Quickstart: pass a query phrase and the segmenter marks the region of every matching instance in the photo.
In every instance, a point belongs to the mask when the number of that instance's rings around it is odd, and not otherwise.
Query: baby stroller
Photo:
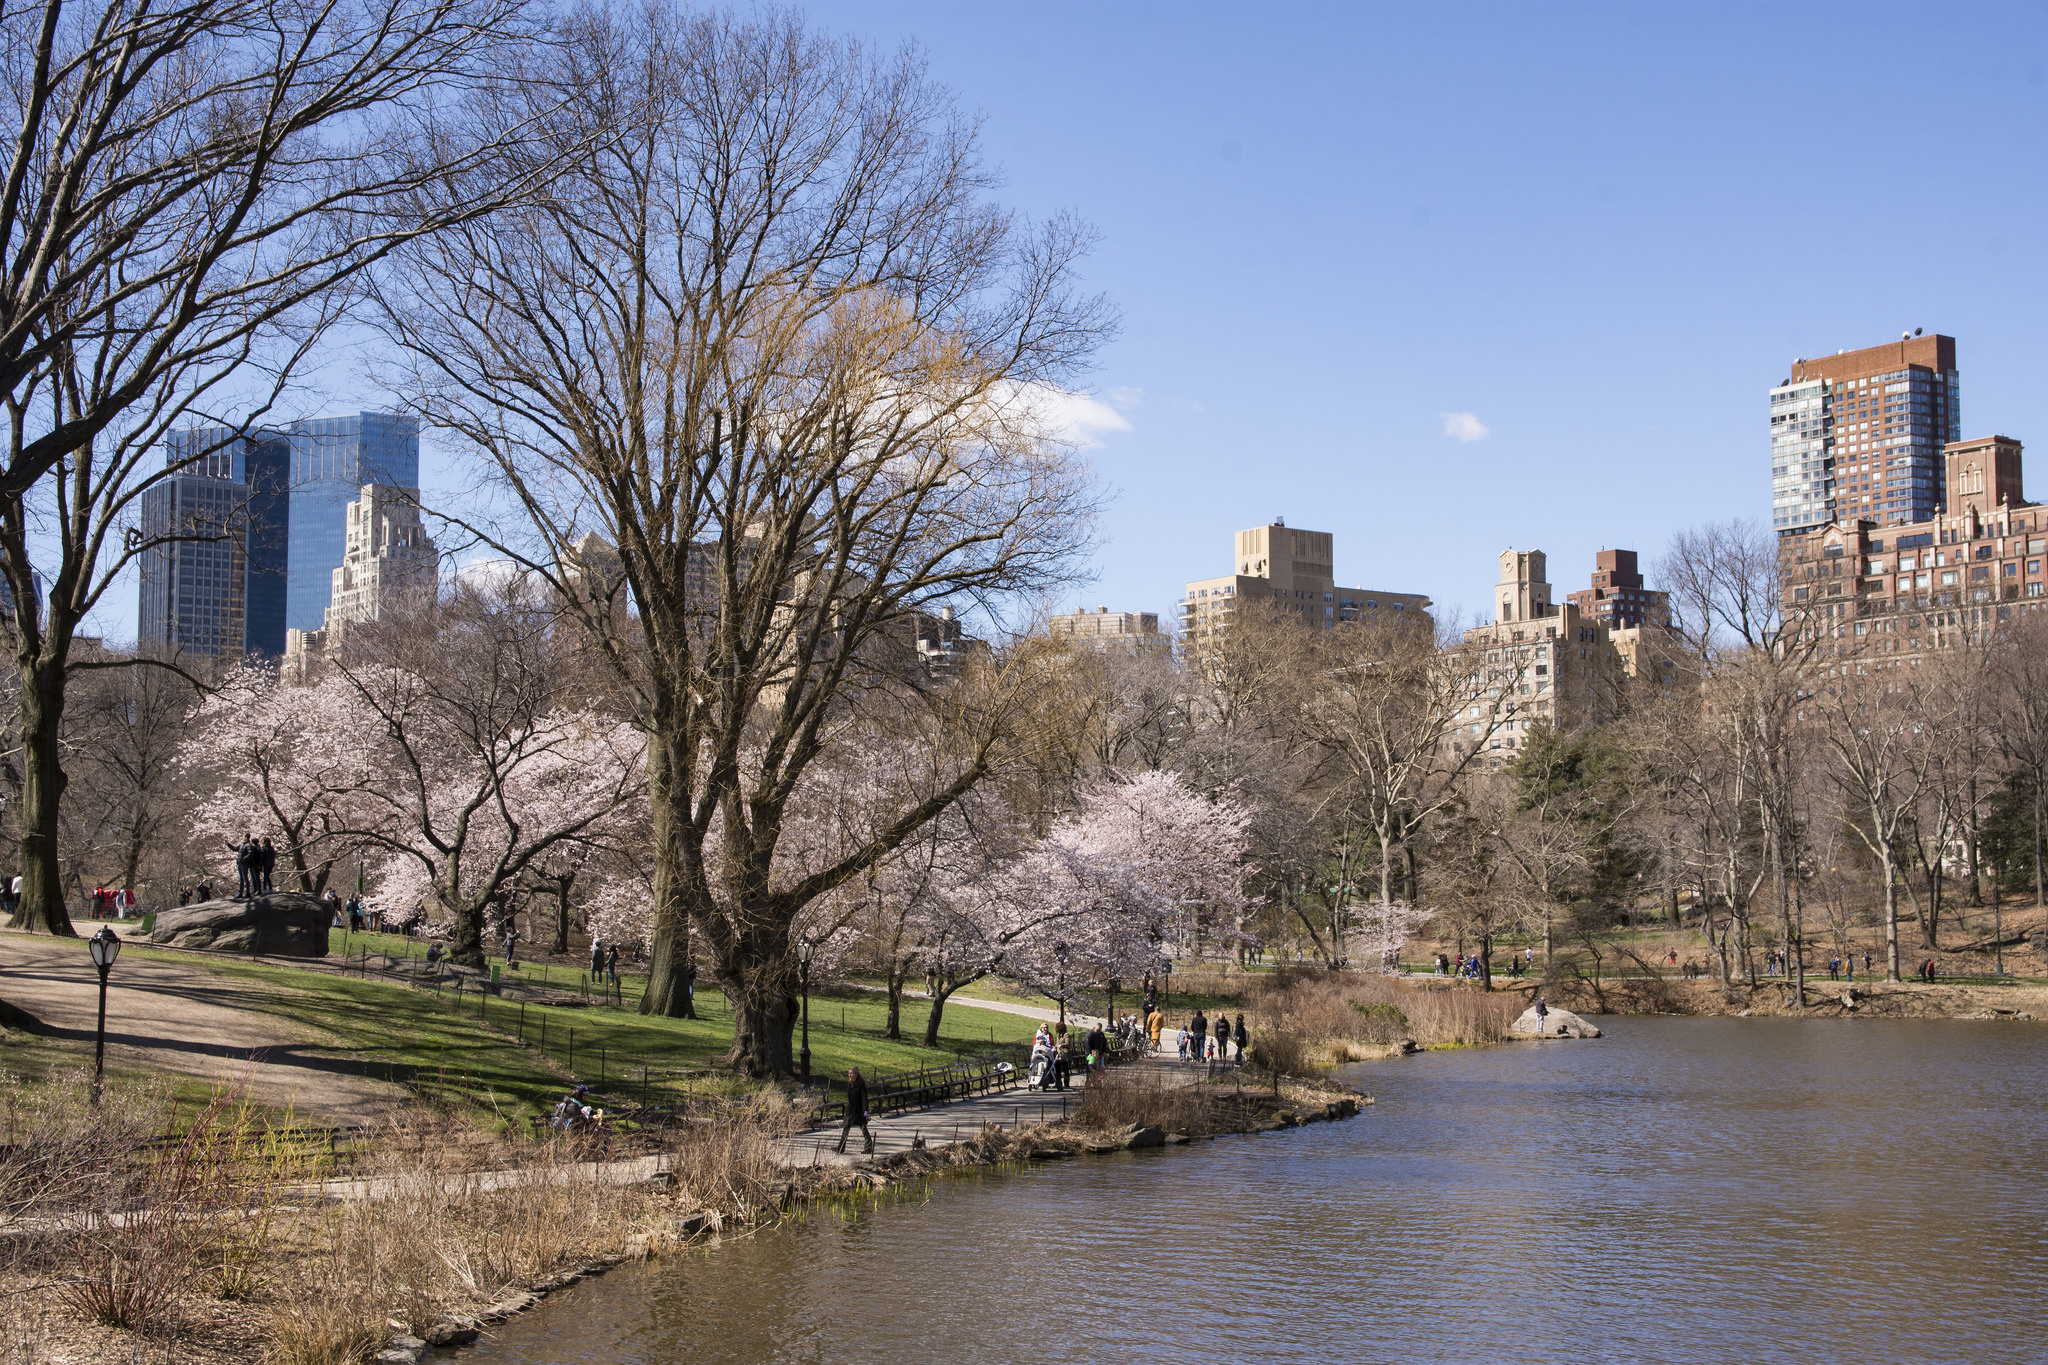
[[[1057,1066],[1054,1054],[1051,1049],[1042,1047],[1033,1049],[1027,1074],[1028,1089],[1043,1090],[1053,1088],[1057,1079]]]

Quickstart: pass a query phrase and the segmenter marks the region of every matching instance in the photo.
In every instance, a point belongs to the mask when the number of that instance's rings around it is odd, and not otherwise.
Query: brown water
[[[2048,1029],[2023,1023],[1602,1019],[1606,1039],[1433,1054],[1349,1069],[1379,1102],[1355,1121],[934,1185],[929,1202],[889,1206],[852,1221],[831,1217],[579,1284],[464,1356],[475,1365],[690,1362],[912,1362],[1569,1361],[1986,1361],[2048,1358]]]

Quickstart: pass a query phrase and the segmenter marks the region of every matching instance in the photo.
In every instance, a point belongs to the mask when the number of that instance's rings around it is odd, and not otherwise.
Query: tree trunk
[[[2048,824],[2048,791],[2040,773],[2036,773],[2033,783],[2033,811],[2035,903],[2037,908],[2048,904],[2048,897],[2044,897],[2044,861],[2048,861],[2048,831],[2044,831],[2044,824]]]
[[[906,966],[902,958],[892,960],[887,979],[887,1010],[884,1037],[891,1040],[901,1040],[900,1020],[902,999],[906,975]]]
[[[726,991],[734,1013],[734,1040],[727,1062],[743,1075],[758,1078],[782,1078],[794,1074],[794,1061],[791,1043],[799,1012],[799,998],[786,990],[770,988],[758,991]]]
[[[689,826],[688,791],[680,790],[673,776],[681,770],[665,747],[680,728],[648,735],[647,762],[654,872],[655,921],[648,979],[640,1010],[645,1015],[684,1018],[688,1002],[687,977],[690,897],[684,884]],[[727,986],[726,993],[733,1000],[735,1025],[734,1055],[771,1055],[774,1049],[766,1039],[748,1039],[741,1023],[743,1016],[736,993]],[[751,1010],[744,1015],[749,1021],[765,1017]],[[726,963],[718,962],[723,987]],[[786,1035],[780,1051],[788,1052]]]
[[[557,954],[566,954],[569,950],[570,910],[570,893],[571,877],[555,877],[556,910],[552,951]]]
[[[1888,981],[1896,983],[1902,980],[1900,969],[1900,954],[1898,938],[1898,904],[1896,880],[1889,847],[1886,843],[1880,861],[1880,869],[1885,883],[1885,916]]]
[[[941,979],[936,985],[932,994],[924,1036],[924,1046],[934,1048],[939,1047],[939,1034],[944,1007],[950,997],[964,982],[952,986]]]
[[[483,938],[484,907],[480,905],[466,905],[453,893],[443,893],[443,906],[452,912],[455,926],[455,935],[449,954],[450,960],[460,965],[480,968],[485,965]]]
[[[8,927],[61,936],[77,936],[63,898],[58,861],[58,816],[67,778],[62,767],[59,729],[64,706],[65,663],[38,657],[20,662],[19,726],[23,752],[23,780],[20,817],[20,871],[23,895]]]

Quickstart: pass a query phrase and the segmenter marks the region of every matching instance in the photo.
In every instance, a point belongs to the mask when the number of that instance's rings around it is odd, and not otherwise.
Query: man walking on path
[[[842,1130],[835,1151],[843,1155],[851,1129],[858,1125],[864,1138],[863,1154],[873,1154],[874,1139],[868,1125],[867,1105],[867,1084],[857,1066],[848,1068],[846,1107]]]

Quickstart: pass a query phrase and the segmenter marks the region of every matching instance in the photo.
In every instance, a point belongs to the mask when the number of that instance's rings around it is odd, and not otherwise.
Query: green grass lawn
[[[696,993],[697,1020],[649,1019],[636,1013],[645,978],[628,974],[621,982],[625,1005],[546,1006],[447,990],[436,992],[378,979],[375,970],[366,978],[235,958],[166,952],[131,945],[127,951],[198,967],[230,980],[263,984],[255,1008],[275,1015],[281,1024],[311,1026],[332,1040],[306,1054],[480,1109],[515,1125],[545,1114],[572,1083],[589,1084],[613,1106],[681,1094],[745,1088],[719,1065],[732,1041],[732,1014],[720,993],[702,988]],[[966,1055],[1028,1043],[1034,1023],[1020,1016],[950,1004],[944,1014],[938,1050],[920,1046],[927,1013],[922,999],[904,1001],[900,1041],[885,1038],[886,998],[872,992],[851,990],[812,994],[810,1034],[813,1077],[840,1085],[847,1066],[858,1065],[870,1075],[933,1065]],[[420,958],[426,945],[396,936],[349,935],[349,949]],[[548,984],[575,989],[583,974],[549,963]],[[542,969],[522,963],[517,976],[539,978]]]

